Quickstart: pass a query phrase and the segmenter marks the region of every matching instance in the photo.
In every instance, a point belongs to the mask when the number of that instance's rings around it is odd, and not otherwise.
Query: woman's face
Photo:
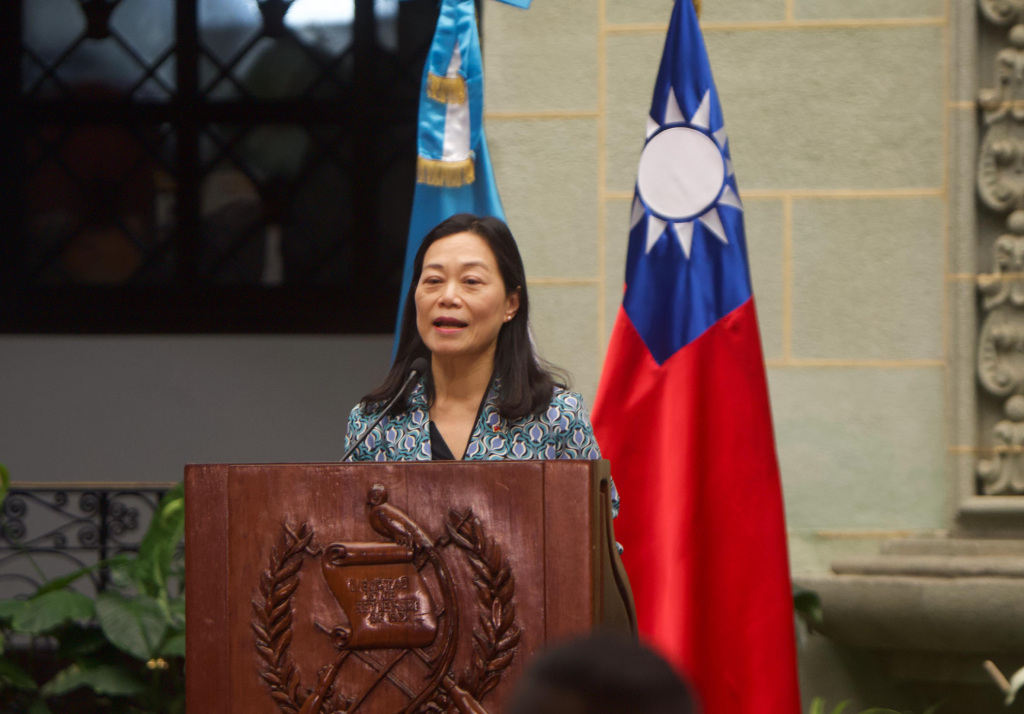
[[[485,240],[472,233],[464,232],[436,240],[426,251],[420,278],[415,291],[417,326],[421,338],[434,356],[476,357],[493,352],[502,324],[513,317],[519,305],[518,289],[507,294],[495,257]]]

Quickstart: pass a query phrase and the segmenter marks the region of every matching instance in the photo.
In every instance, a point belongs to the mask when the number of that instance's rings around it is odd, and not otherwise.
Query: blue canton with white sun
[[[751,298],[751,290],[744,233],[743,211],[732,166],[722,113],[696,16],[690,2],[676,2],[658,75],[647,128],[647,137],[640,161],[632,211],[623,308],[659,365],[706,331],[710,326]]]

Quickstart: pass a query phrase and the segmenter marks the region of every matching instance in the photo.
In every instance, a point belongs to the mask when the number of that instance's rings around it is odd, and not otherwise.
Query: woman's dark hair
[[[412,278],[406,298],[395,359],[387,376],[380,386],[363,397],[361,404],[370,409],[378,408],[397,394],[408,375],[413,361],[421,356],[429,361],[430,352],[420,337],[416,323],[415,293],[421,274],[425,254],[433,242],[452,235],[467,232],[482,238],[494,254],[507,296],[518,290],[519,306],[513,318],[501,326],[495,351],[494,375],[502,384],[496,406],[503,417],[513,419],[539,413],[549,405],[555,388],[565,386],[566,376],[538,358],[529,333],[529,301],[523,262],[511,232],[504,222],[494,217],[483,217],[464,213],[454,215],[434,227],[424,238],[415,257]],[[432,377],[428,368],[424,379],[429,404],[433,404],[434,394]],[[399,412],[408,407],[408,397],[402,396],[392,411]]]

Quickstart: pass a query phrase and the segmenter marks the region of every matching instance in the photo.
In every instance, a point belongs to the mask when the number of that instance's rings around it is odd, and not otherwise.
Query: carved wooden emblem
[[[499,545],[485,533],[484,526],[471,510],[449,510],[438,538],[432,538],[402,510],[390,503],[387,488],[378,484],[369,489],[368,520],[373,529],[388,540],[381,542],[337,542],[319,545],[312,526],[283,523],[281,536],[262,575],[253,604],[252,626],[259,658],[259,674],[283,714],[353,714],[359,711],[382,711],[381,702],[402,702],[388,710],[400,714],[450,711],[465,714],[487,714],[481,703],[515,656],[520,637],[513,600],[516,581]],[[321,577],[338,605],[334,622],[316,622],[316,629],[330,641],[336,655],[319,670],[313,688],[302,686],[302,676],[292,656],[294,607],[293,600],[304,578]],[[461,604],[449,557],[460,550],[472,571],[477,611],[468,666],[460,675],[453,670],[459,638]],[[313,559],[317,567],[303,567]]]

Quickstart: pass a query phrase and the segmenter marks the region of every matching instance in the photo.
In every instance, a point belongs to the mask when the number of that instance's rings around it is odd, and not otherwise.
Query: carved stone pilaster
[[[983,491],[986,495],[1004,495],[1024,493],[1024,396],[1015,395],[1008,399],[1005,406],[1006,418],[998,422],[993,430],[995,456],[991,459],[984,459],[979,462],[977,472],[982,481]]]
[[[993,273],[978,276],[978,287],[983,297],[984,319],[978,341],[977,366],[979,382],[988,394],[1005,400],[1003,408],[1004,417],[995,424],[990,437],[992,456],[980,460],[977,466],[980,490],[985,495],[1024,495],[1024,0],[979,0],[979,7],[984,17],[999,26],[1010,26],[1008,37],[1009,45],[999,50],[995,58],[994,87],[979,92],[979,104],[983,112],[984,133],[979,148],[977,171],[977,191],[982,202],[995,213],[1008,213],[1006,225],[1009,232],[998,237],[993,246]]]
[[[993,249],[995,269],[993,273],[978,276],[978,287],[983,296],[983,308],[986,314],[980,333],[978,347],[978,372],[979,380],[984,389],[994,396],[1003,397],[1024,393],[1024,210],[1013,211],[1008,221],[1014,233],[1001,235],[996,241]]]

